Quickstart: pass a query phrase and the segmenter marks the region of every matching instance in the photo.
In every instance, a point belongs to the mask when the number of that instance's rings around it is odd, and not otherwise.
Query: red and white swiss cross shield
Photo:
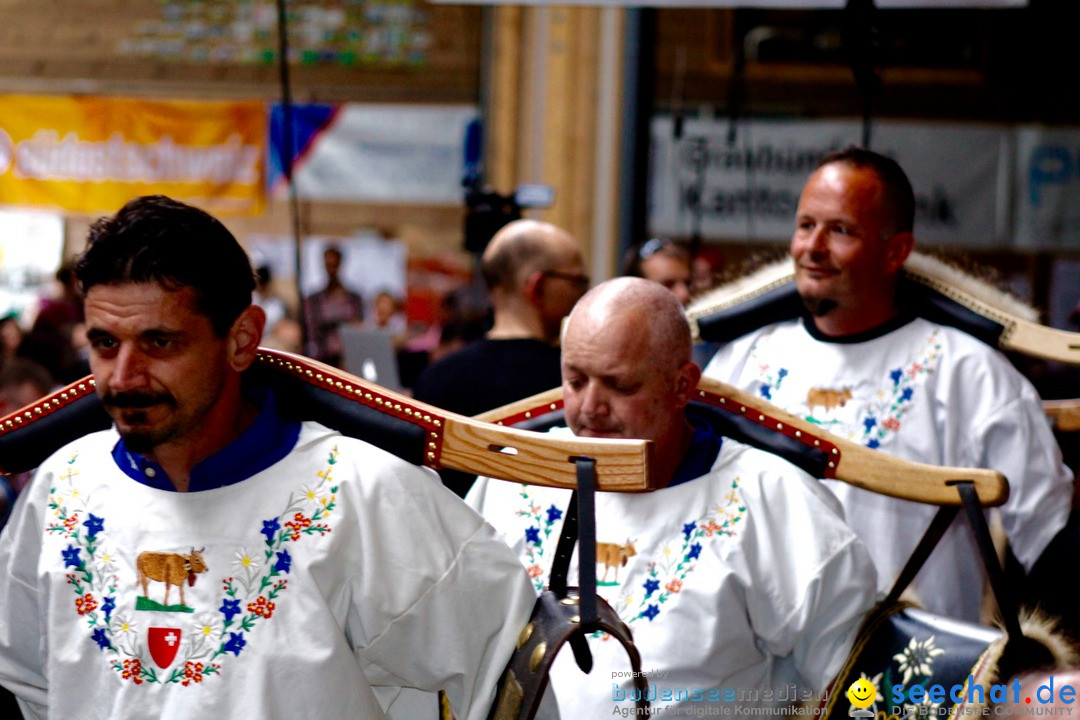
[[[164,627],[149,627],[148,632],[148,646],[151,657],[158,666],[163,669],[171,665],[175,658],[180,645],[182,631],[178,628]]]

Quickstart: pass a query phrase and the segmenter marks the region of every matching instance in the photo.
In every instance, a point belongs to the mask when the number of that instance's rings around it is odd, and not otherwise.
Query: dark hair
[[[113,217],[102,217],[91,226],[87,250],[76,260],[75,271],[83,296],[94,286],[157,282],[170,291],[188,287],[194,290],[197,309],[209,318],[215,333],[223,338],[241,312],[250,305],[256,280],[248,257],[235,238],[221,222],[202,210],[160,195],[139,197],[129,202]]]
[[[691,260],[690,252],[688,248],[666,237],[655,237],[648,240],[639,246],[631,249],[624,258],[621,275],[632,277],[644,277],[642,266],[645,261],[656,255],[667,256],[684,261],[689,265]]]
[[[835,163],[843,163],[859,168],[869,168],[877,175],[882,184],[884,199],[884,208],[888,215],[886,224],[890,235],[902,232],[913,232],[914,226],[915,200],[912,186],[905,172],[895,160],[865,148],[851,146],[842,150],[836,151],[824,157],[819,164],[818,168]]]

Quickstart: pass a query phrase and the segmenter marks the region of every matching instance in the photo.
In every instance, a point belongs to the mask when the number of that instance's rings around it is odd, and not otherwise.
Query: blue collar
[[[224,487],[244,480],[269,467],[285,457],[294,448],[299,436],[300,424],[282,417],[278,412],[274,394],[268,389],[251,391],[248,396],[260,406],[260,411],[254,422],[233,442],[213,455],[201,461],[192,469],[189,484],[189,493]],[[119,469],[137,482],[158,490],[177,491],[160,465],[140,455],[127,450],[124,441],[120,438],[112,452],[112,456]]]
[[[693,433],[690,446],[681,463],[676,470],[667,487],[672,487],[699,478],[710,471],[720,450],[723,438],[717,434],[711,425],[703,418],[688,414],[688,419],[693,427]]]

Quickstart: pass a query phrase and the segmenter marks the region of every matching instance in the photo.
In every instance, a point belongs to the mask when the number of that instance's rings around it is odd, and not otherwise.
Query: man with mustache
[[[678,298],[662,285],[639,278],[620,278],[597,285],[579,301],[567,320],[562,349],[563,396],[568,430],[581,437],[649,439],[653,442],[653,467],[660,490],[638,494],[598,492],[595,498],[598,548],[598,591],[631,629],[659,709],[729,712],[733,706],[777,705],[818,699],[846,658],[861,618],[874,601],[876,583],[872,563],[864,547],[842,521],[835,498],[808,475],[782,459],[717,434],[706,416],[687,409],[701,372],[691,360],[691,332]],[[480,479],[466,497],[515,549],[539,588],[546,582],[570,491]],[[628,667],[620,645],[600,637],[588,639],[596,664],[591,674],[583,675],[566,651],[553,664],[551,680],[562,718],[602,718],[633,708],[632,683],[618,672]],[[604,565],[617,569],[610,581]]]
[[[992,468],[1009,479],[1011,494],[999,512],[1015,556],[1027,571],[1067,521],[1073,484],[1042,411],[1036,390],[1000,353],[963,332],[915,317],[898,294],[899,273],[914,244],[914,194],[907,176],[895,161],[866,149],[850,148],[827,156],[805,184],[798,205],[790,251],[795,267],[795,284],[807,311],[801,319],[768,325],[725,346],[709,362],[704,375],[744,388],[839,435],[903,458],[936,465]],[[843,483],[828,481],[844,506],[848,521],[871,550],[883,589],[891,584],[927,526],[936,508],[874,494]],[[984,580],[973,536],[959,517],[943,538],[915,581],[918,597],[929,610],[978,622]]]
[[[517,560],[476,514],[443,487],[435,474],[313,422],[297,422],[279,413],[272,390],[247,387],[242,373],[254,363],[266,316],[250,301],[255,278],[245,252],[224,226],[205,212],[158,195],[134,199],[114,216],[96,221],[76,270],[83,294],[96,388],[116,428],[82,437],[48,459],[22,497],[0,543],[0,681],[17,695],[24,715],[35,718],[385,718],[437,717],[434,692],[444,688],[458,718],[481,719],[535,598]]]

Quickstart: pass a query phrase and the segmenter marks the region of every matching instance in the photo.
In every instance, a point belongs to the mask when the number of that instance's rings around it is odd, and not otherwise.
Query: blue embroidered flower
[[[526,529],[525,534],[527,543],[538,544],[540,543],[540,532],[539,528],[535,526],[532,526]]]
[[[277,559],[273,569],[278,572],[287,573],[291,570],[291,556],[287,550],[285,550],[276,553]]]
[[[102,610],[104,613],[106,621],[109,621],[113,610],[115,610],[115,596],[106,596],[102,605]]]
[[[271,520],[263,521],[263,526],[261,532],[267,537],[267,543],[272,543],[275,535],[276,535],[280,528],[280,523],[278,517]]]
[[[656,604],[650,604],[645,611],[642,612],[642,615],[651,621],[661,612]]]
[[[877,419],[872,417],[868,417],[864,419],[863,423],[866,431],[869,432],[877,425]]]
[[[241,612],[239,599],[225,599],[219,610],[225,617],[226,622],[231,622],[233,617]]]
[[[107,635],[105,628],[96,628],[92,634],[92,638],[98,646],[103,651],[112,647]]]
[[[63,550],[62,551],[65,567],[69,566],[77,568],[81,567],[84,564],[80,557],[80,549],[69,544],[67,549]]]
[[[901,394],[901,401],[910,401],[913,395],[913,389],[909,387],[903,390]]]
[[[683,533],[688,539],[697,527],[696,522],[690,522],[683,525]]]
[[[655,592],[659,589],[659,581],[653,578],[647,579],[643,585],[646,592],[644,597],[649,597]]]
[[[548,523],[553,523],[561,518],[563,514],[562,510],[552,504],[547,511],[547,519]]]
[[[690,560],[697,559],[700,555],[702,547],[699,543],[694,543],[687,554],[686,559]]]
[[[771,388],[769,384],[765,384],[763,383],[760,387],[759,391],[762,398],[768,400],[772,400],[771,392]]]
[[[777,374],[779,379],[782,379],[788,375],[790,373],[784,368],[779,369],[779,370]]]
[[[103,530],[104,519],[90,513],[87,520],[82,523],[87,529],[87,538],[91,540],[99,533]]]
[[[893,381],[894,385],[898,384],[903,374],[902,369],[893,369],[889,374],[890,379]]]
[[[237,657],[246,644],[246,640],[244,638],[242,633],[237,633],[229,632],[230,638],[224,645],[224,652],[231,652]]]
[[[866,446],[871,449],[877,449],[880,445],[879,439],[873,438],[867,441]]]

